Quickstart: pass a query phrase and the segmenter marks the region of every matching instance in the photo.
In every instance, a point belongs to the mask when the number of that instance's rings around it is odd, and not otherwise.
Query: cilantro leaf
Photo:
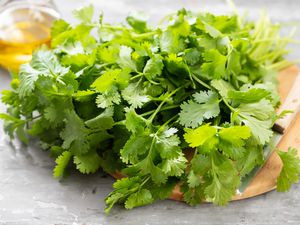
[[[109,213],[114,204],[119,203],[117,202],[121,203],[124,202],[124,199],[133,192],[134,192],[138,189],[139,185],[142,181],[140,177],[133,177],[129,178],[124,178],[116,181],[113,185],[113,187],[116,189],[110,193],[106,198],[105,200],[106,204],[105,213]]]
[[[74,162],[76,165],[76,167],[80,172],[85,174],[94,173],[100,168],[102,161],[101,159],[96,152],[89,152],[89,153],[82,155],[78,155],[74,156]]]
[[[206,62],[202,64],[201,69],[202,74],[207,77],[211,79],[217,79],[224,78],[226,74],[226,67],[225,69],[227,59],[226,56],[222,55],[219,51],[215,49],[211,49],[203,53],[203,56]]]
[[[219,103],[219,101],[218,97],[216,93],[211,91],[203,91],[193,95],[194,101],[190,100],[186,102],[181,105],[181,111],[179,114],[179,123],[186,127],[190,127],[194,128],[202,124],[202,123],[205,119],[209,119],[218,116],[220,112],[218,101]]]
[[[116,86],[115,88],[114,86],[111,90],[107,91],[106,90],[103,94],[99,94],[96,99],[96,101],[97,107],[101,108],[105,108],[113,106],[115,104],[119,104],[121,101],[121,96],[117,90]]]
[[[140,33],[146,32],[147,30],[147,22],[145,16],[145,15],[140,12],[131,12],[126,18],[127,23],[137,32]]]
[[[82,23],[91,24],[92,22],[93,15],[94,13],[94,9],[93,5],[89,5],[89,6],[84,7],[80,9],[74,10],[73,13],[74,17],[81,21]]]
[[[187,160],[183,154],[183,153],[180,152],[178,157],[169,159],[166,159],[162,164],[162,171],[169,175],[170,176],[175,176],[179,177],[180,176],[184,173],[184,168],[185,170]]]
[[[70,29],[71,28],[69,24],[64,20],[60,19],[56,20],[55,20],[52,25],[51,30],[51,37],[54,38],[61,33],[65,31]]]
[[[162,70],[164,65],[163,66],[162,57],[158,54],[154,54],[147,62],[143,70],[143,72],[148,79],[151,80],[162,74]]]
[[[133,71],[136,71],[136,65],[132,58],[131,53],[132,55],[132,49],[130,47],[122,45],[120,48],[118,64],[120,65],[120,67],[124,69],[129,68]]]
[[[113,109],[111,108],[107,108],[106,110],[94,118],[93,118],[89,120],[85,121],[86,126],[90,128],[90,129],[103,130],[111,129],[113,127],[114,121],[112,117],[113,115]]]
[[[275,114],[274,109],[270,102],[271,101],[265,100],[263,99],[256,103],[242,104],[239,107],[239,112],[238,119],[251,129],[253,135],[262,145],[269,141],[273,133],[271,129],[273,125],[273,119],[275,118]]]
[[[65,151],[59,156],[58,156],[56,160],[55,159],[56,165],[53,171],[53,176],[56,178],[61,178],[65,174],[65,170],[68,165],[70,161],[72,156],[71,152],[67,151]]]
[[[237,171],[233,164],[230,160],[223,159],[220,163],[216,165],[215,159],[213,159],[213,166],[211,171],[212,175],[211,182],[204,190],[206,198],[207,199],[213,202],[214,204],[223,205],[227,204],[235,193],[240,181]],[[221,159],[217,159],[218,161]],[[218,156],[213,156],[216,157]]]
[[[171,29],[170,29],[162,33],[160,40],[160,47],[162,52],[173,53],[177,53],[183,50],[184,48],[184,42],[183,40],[177,32]]]
[[[195,129],[188,129],[184,130],[187,132],[184,135],[185,141],[190,144],[188,145],[191,147],[197,147],[202,145],[208,140],[214,136],[216,135],[217,130],[209,125],[210,124],[206,124]]]
[[[194,188],[200,185],[201,179],[201,177],[197,176],[197,173],[196,175],[192,169],[188,175],[188,178],[187,179],[188,185],[190,188]]]
[[[279,176],[277,180],[277,190],[282,192],[287,191],[290,189],[292,183],[298,183],[299,179],[300,171],[300,160],[298,156],[297,150],[292,148],[289,148],[287,152],[279,151],[277,151],[278,154],[281,160],[282,160],[283,166]]]
[[[271,94],[266,90],[264,89],[252,88],[250,90],[246,91],[234,91],[232,90],[228,92],[228,98],[236,101],[240,103],[251,103],[256,102],[260,100],[269,96]]]
[[[153,146],[156,151],[159,152],[160,156],[164,159],[173,159],[179,157],[180,159],[181,155],[181,151],[182,151],[179,146],[180,145],[180,141],[177,135],[176,134],[178,130],[175,128],[168,128],[170,129],[166,129],[162,132],[155,136],[154,135],[155,140],[155,144]],[[185,160],[181,159],[180,161],[182,162]]]
[[[20,67],[20,85],[18,90],[20,97],[24,97],[31,94],[35,87],[35,83],[40,76],[53,77],[58,77],[59,75],[63,75],[68,72],[68,68],[62,67],[59,62],[56,56],[50,51],[45,49],[41,49],[33,54],[32,60],[30,63],[24,64]]]
[[[113,87],[114,86],[118,86],[122,87],[127,85],[129,78],[129,73],[128,75],[127,71],[123,71],[119,69],[114,69],[116,70],[111,70],[107,71],[94,81],[92,85],[90,86],[93,88],[95,88],[95,90],[101,92],[99,93],[104,93],[111,90]]]
[[[127,199],[125,203],[125,208],[128,209],[149,204],[153,202],[153,198],[150,191],[146,189],[140,189],[135,193],[131,194]]]
[[[123,162],[128,163],[128,162],[135,163],[139,162],[139,155],[140,155],[144,154],[147,150],[147,148],[150,148],[151,142],[152,141],[150,137],[146,135],[143,135],[139,134],[137,135],[131,135],[131,136],[123,147],[120,152],[121,154],[121,158]]]
[[[151,180],[156,184],[162,184],[166,183],[168,175],[165,173],[163,171],[159,166],[154,164],[153,160],[150,154],[149,153],[146,157],[139,162],[137,163],[135,167],[139,170],[142,175],[149,175],[151,176]]]
[[[251,135],[251,130],[246,126],[231,126],[233,127],[225,128],[219,131],[219,139],[220,137],[219,147],[226,155],[234,159],[241,158],[244,154],[245,149],[243,147],[245,144],[245,140],[247,140]]]
[[[149,97],[146,95],[145,94],[143,89],[139,87],[139,84],[137,83],[130,83],[121,93],[123,98],[130,104],[132,108],[140,108],[146,103],[150,101]]]
[[[142,117],[138,115],[137,114],[134,110],[131,109],[131,110],[127,112],[126,117],[125,124],[127,129],[131,132],[137,134],[143,132],[147,124],[147,121]]]
[[[161,200],[166,199],[171,196],[173,190],[176,184],[176,179],[172,180],[173,179],[169,179],[167,183],[158,185],[154,184],[150,185],[148,188],[151,192],[152,195],[154,199],[159,199]]]
[[[214,87],[218,92],[221,97],[225,99],[228,99],[228,92],[232,91],[233,90],[234,90],[233,86],[229,83],[225,81],[220,79],[221,80],[212,80],[211,83],[212,87]]]
[[[241,177],[243,177],[249,173],[258,165],[262,165],[262,164],[264,161],[263,151],[262,146],[259,145],[256,140],[253,137],[248,139],[245,146],[244,145],[245,150],[244,155],[236,160],[236,166],[238,170]]]
[[[83,122],[79,117],[74,111],[70,111],[66,113],[66,117],[65,122],[66,126],[65,127],[60,134],[61,138],[64,140],[62,146],[63,148],[71,151],[74,155],[78,155],[82,154],[87,153],[89,149],[89,145],[87,141],[87,135],[89,134],[89,130],[85,127]]]

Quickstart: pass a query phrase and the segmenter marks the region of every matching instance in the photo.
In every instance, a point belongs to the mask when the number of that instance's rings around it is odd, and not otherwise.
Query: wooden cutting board
[[[282,165],[281,161],[278,155],[274,152],[273,152],[263,167],[258,173],[243,193],[239,195],[234,196],[232,200],[239,200],[248,198],[256,196],[270,191],[276,189],[276,180],[280,173]],[[290,126],[277,146],[277,148],[286,151],[290,147],[297,148],[299,157],[300,157],[300,136],[299,132],[300,124],[300,114],[299,112],[295,119]],[[300,68],[293,66],[288,68],[281,71],[278,76],[279,84],[279,93],[283,103],[291,88],[296,77],[300,72]],[[179,185],[176,185],[170,197],[173,200],[182,201],[183,195],[180,189]],[[120,173],[116,173],[112,175],[117,179],[124,177]]]

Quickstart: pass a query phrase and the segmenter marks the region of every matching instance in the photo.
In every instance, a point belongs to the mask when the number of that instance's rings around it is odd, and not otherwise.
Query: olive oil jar
[[[13,71],[17,71],[20,65],[29,61],[30,61],[33,50],[43,44],[50,44],[50,31],[52,22],[60,17],[52,1],[46,0],[0,0],[0,65],[5,68]]]

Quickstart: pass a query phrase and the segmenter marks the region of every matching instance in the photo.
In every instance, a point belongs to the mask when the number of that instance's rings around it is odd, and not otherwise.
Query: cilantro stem
[[[249,32],[249,30],[241,30],[243,31],[234,32],[230,33],[230,36],[237,36],[243,34],[248,34]]]
[[[98,64],[97,67],[99,69],[103,67],[110,66],[108,65],[113,65],[113,63],[104,63],[102,64]]]
[[[150,37],[156,34],[158,34],[158,30],[156,30],[154,31],[148,32],[140,34],[135,34],[135,33],[131,35],[132,37],[133,38],[137,38],[135,39],[143,38],[141,39],[145,38]],[[99,27],[101,28],[110,29],[116,31],[116,30],[121,31],[128,31],[130,30],[124,27],[114,26],[106,24],[103,24]]]
[[[44,91],[45,93],[57,96],[68,96],[64,93],[61,93],[52,91]]]
[[[32,117],[29,121],[37,119],[42,117],[42,115],[39,115]]]
[[[164,129],[165,127],[166,126],[173,120],[178,117],[180,116],[177,114],[175,115],[165,122],[159,129],[160,130]]]
[[[147,177],[140,186],[141,187],[145,185],[145,183],[147,183],[149,181],[150,177]]]
[[[160,112],[161,111],[163,111],[176,108],[180,107],[180,105],[170,105],[172,106],[168,106],[161,108]],[[142,114],[139,115],[144,116],[150,115],[155,112],[155,110],[151,110],[151,111],[146,112]]]
[[[188,66],[186,68],[189,74],[190,79],[192,83],[192,88],[195,89],[196,89],[196,86],[194,81],[193,78],[192,74]]]
[[[254,44],[263,42],[278,41],[285,41],[290,43],[299,44],[300,44],[300,41],[298,40],[297,40],[290,38],[279,38],[281,39],[275,38],[266,38],[264,39],[257,39],[252,42]]]
[[[149,119],[149,123],[152,123],[153,120],[157,114],[161,109],[164,103],[173,95],[178,91],[184,87],[180,87],[178,88],[173,91],[162,101],[154,112],[150,117]]]
[[[191,74],[193,79],[199,83],[201,85],[209,89],[212,89],[210,86],[201,80],[193,74]]]
[[[291,61],[283,60],[281,61],[280,61],[276,63],[270,65],[265,68],[269,69],[274,70],[279,70],[287,67],[300,62],[300,60]]]
[[[161,84],[150,79],[147,79],[150,83],[155,85],[159,85]]]
[[[160,109],[160,112],[163,111],[176,108],[180,107],[180,105],[170,105],[172,106],[167,106]],[[142,114],[139,115],[143,117],[145,116],[153,114],[156,110],[152,110],[147,112],[146,112]],[[116,122],[115,121],[114,126],[117,125],[125,125],[125,120],[121,120],[121,121]]]
[[[257,61],[263,61],[263,62],[269,59],[271,59],[271,61],[275,61],[273,60],[276,59],[276,58],[281,56],[281,55],[289,53],[291,51],[287,50],[283,49],[284,50],[277,50],[279,51],[269,53],[258,58]]]
[[[139,74],[134,76],[130,78],[130,80],[134,80],[135,79],[143,76],[144,74],[143,73],[139,73]]]
[[[115,121],[114,126],[117,125],[125,125],[125,120],[121,120],[121,121],[116,122]]]
[[[232,112],[236,112],[236,109],[231,106],[225,98],[222,98],[222,99],[225,104]]]
[[[114,26],[106,24],[102,24],[100,27],[100,28],[104,28],[114,30],[120,30],[122,31],[129,30],[124,27]]]
[[[213,127],[219,130],[222,129],[224,129],[224,127],[221,127],[216,125],[214,126]]]
[[[139,34],[132,34],[132,37],[135,38],[145,38],[150,37],[154,35],[158,34],[158,31],[153,31],[151,32]]]

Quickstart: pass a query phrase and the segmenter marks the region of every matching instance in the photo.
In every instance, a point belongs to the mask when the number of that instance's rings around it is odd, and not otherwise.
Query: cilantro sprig
[[[86,174],[93,173],[101,169],[111,174],[120,173],[125,177],[113,183],[114,190],[106,197],[107,214],[116,203],[123,204],[128,209],[152,203],[156,200],[168,198],[176,184],[180,185],[186,202],[193,205],[205,200],[224,206],[232,198],[244,177],[255,167],[264,163],[263,148],[268,145],[273,134],[272,127],[277,117],[275,111],[279,103],[274,73],[290,64],[284,57],[290,37],[279,37],[279,25],[273,25],[265,15],[256,23],[245,21],[236,16],[218,16],[208,13],[193,13],[183,9],[168,17],[166,24],[153,28],[148,25],[142,14],[132,13],[126,19],[128,26],[106,24],[102,14],[98,22],[93,20],[93,6],[75,11],[74,15],[80,23],[72,26],[64,20],[55,21],[52,28],[51,48],[43,47],[34,53],[31,62],[21,66],[19,76],[11,81],[11,89],[2,92],[2,100],[7,106],[7,113],[0,116],[5,121],[4,128],[11,138],[17,137],[27,144],[31,136],[39,139],[42,147],[50,151],[56,163],[53,174],[55,178],[62,178],[71,166]],[[278,191],[287,191],[293,183],[298,182],[300,161],[294,148],[286,152],[278,152],[283,164],[282,172],[278,178]]]

